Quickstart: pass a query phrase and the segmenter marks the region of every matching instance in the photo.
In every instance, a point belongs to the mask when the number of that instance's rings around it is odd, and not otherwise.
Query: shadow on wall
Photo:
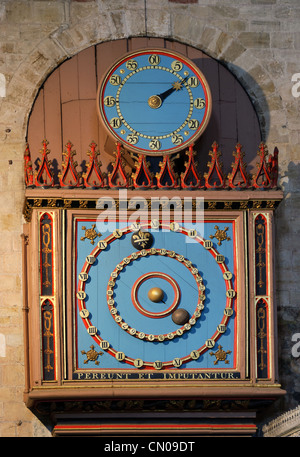
[[[247,171],[252,174],[256,172],[258,160],[257,154],[260,142],[267,142],[270,126],[270,120],[268,102],[263,90],[249,74],[239,67],[231,65],[233,73],[219,62],[211,58],[205,59],[195,59],[194,62],[205,75],[211,90],[213,102],[211,118],[208,127],[196,145],[199,170],[202,174],[207,171],[207,158],[213,142],[217,140],[222,156],[224,174],[230,172],[232,163],[234,159],[232,153],[235,149],[236,144],[240,143],[245,154],[244,160],[247,165]],[[269,153],[274,154],[270,149]]]

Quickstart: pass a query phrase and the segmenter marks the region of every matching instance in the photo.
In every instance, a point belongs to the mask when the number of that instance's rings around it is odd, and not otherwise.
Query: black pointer
[[[172,93],[177,90],[176,89],[174,86],[164,92],[158,95],[158,97],[160,97],[162,103],[171,93]],[[186,81],[188,78],[188,76],[185,77],[187,78],[184,78],[182,82],[186,82]]]

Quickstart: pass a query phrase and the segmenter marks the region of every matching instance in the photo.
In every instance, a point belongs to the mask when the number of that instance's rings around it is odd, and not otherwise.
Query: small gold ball
[[[148,298],[153,302],[157,302],[155,303],[162,301],[163,297],[164,297],[164,293],[162,289],[157,287],[153,287],[155,288],[151,288],[148,292]]]

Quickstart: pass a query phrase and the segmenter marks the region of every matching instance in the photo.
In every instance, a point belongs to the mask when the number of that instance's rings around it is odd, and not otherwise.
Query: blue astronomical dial
[[[211,96],[209,88],[204,76],[196,66],[190,60],[179,54],[166,50],[151,50],[147,49],[131,53],[127,55],[114,64],[106,74],[99,86],[97,99],[100,119],[111,134],[128,149],[135,152],[150,155],[159,155],[168,154],[179,151],[196,141],[206,128],[211,114]]]
[[[205,222],[204,238],[193,224],[167,223],[160,221],[151,221],[139,224],[120,224],[107,235],[103,233],[99,241],[91,244],[79,237],[76,266],[77,343],[78,347],[77,370],[83,370],[94,363],[87,355],[88,347],[99,354],[95,368],[111,370],[118,369],[132,370],[199,369],[211,369],[215,367],[215,354],[220,344],[225,352],[222,362],[226,368],[234,369],[236,363],[235,330],[236,290],[236,264],[234,250],[234,227],[230,221],[226,221],[227,227],[221,226],[230,236],[220,245],[212,241],[210,234],[215,232],[215,222]],[[95,220],[78,219],[77,229],[81,234],[91,223],[95,225]],[[153,226],[158,227],[152,231]]]

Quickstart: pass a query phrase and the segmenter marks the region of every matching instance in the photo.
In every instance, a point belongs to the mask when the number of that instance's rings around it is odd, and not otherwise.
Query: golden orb
[[[162,289],[158,287],[152,287],[148,292],[148,298],[153,302],[157,302],[155,303],[162,301],[163,297],[164,297],[164,293]]]
[[[162,102],[161,98],[157,95],[154,95],[149,97],[148,102],[149,107],[155,109],[159,108],[161,106]]]

